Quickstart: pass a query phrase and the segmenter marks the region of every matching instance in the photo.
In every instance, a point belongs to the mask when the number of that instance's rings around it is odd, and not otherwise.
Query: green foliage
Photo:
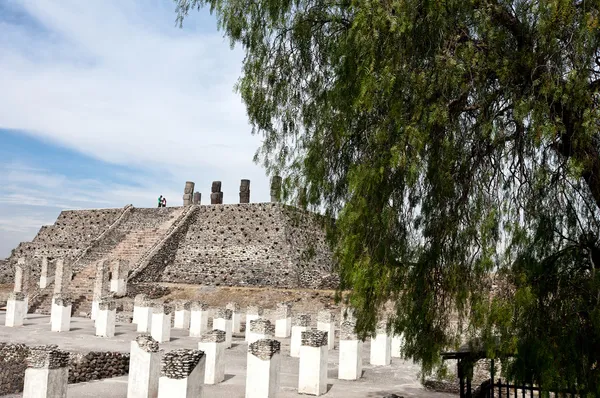
[[[535,382],[549,388],[576,388],[600,394],[600,110],[600,5],[599,1],[549,0],[295,0],[177,0],[180,23],[193,7],[209,6],[233,45],[240,43],[246,51],[243,74],[237,87],[245,102],[254,131],[265,139],[256,156],[270,172],[284,174],[287,200],[302,192],[308,205],[338,219],[330,237],[338,259],[342,285],[359,316],[358,331],[365,337],[374,330],[378,312],[388,300],[394,301],[393,328],[405,334],[405,354],[419,361],[427,373],[439,362],[439,351],[455,346],[466,337],[482,338],[490,355],[505,359],[509,375],[519,381]]]

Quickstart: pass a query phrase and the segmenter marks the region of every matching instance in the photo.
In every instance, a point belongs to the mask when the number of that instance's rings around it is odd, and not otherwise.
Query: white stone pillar
[[[241,331],[241,317],[240,308],[239,304],[238,304],[234,302],[231,302],[226,305],[226,309],[230,309],[232,312],[232,332],[235,333],[240,333]]]
[[[99,308],[97,316],[95,323],[96,331],[96,336],[110,338],[114,337],[115,333],[116,319],[116,303],[111,300],[104,300],[99,303]]]
[[[376,331],[376,336],[371,338],[370,364],[376,366],[386,366],[391,364],[391,338],[386,331],[385,326],[379,325]]]
[[[23,292],[23,287],[25,268],[26,267],[24,258],[18,258],[16,267],[15,268],[14,286],[13,291],[15,292]]]
[[[203,351],[205,356],[205,367],[204,384],[218,384],[224,380],[225,372],[225,346],[226,332],[215,329],[202,335],[198,344],[199,350]]]
[[[190,328],[190,321],[191,313],[190,315],[191,302],[179,302],[176,303],[174,324],[174,328],[181,329],[186,329],[186,330]]]
[[[158,386],[160,374],[160,369],[161,353],[159,350],[159,345],[150,335],[139,335],[136,340],[131,342],[130,360],[128,376],[128,381],[127,398],[148,398],[157,397],[158,393]]]
[[[199,350],[178,349],[164,354],[161,363],[161,376],[159,380],[159,385],[158,398],[203,398],[203,386],[205,363],[205,357],[203,352]]]
[[[39,283],[40,289],[44,289],[51,283],[54,281],[54,264],[47,257],[43,257],[41,263],[41,268],[40,279]]]
[[[54,293],[59,294],[68,293],[71,279],[71,270],[68,264],[61,258],[56,260]]]
[[[25,372],[23,394],[23,398],[67,398],[68,371],[68,362],[69,356],[68,352],[58,350],[55,346],[42,346],[40,347],[32,347],[26,360],[28,367]]]
[[[151,333],[152,323],[153,307],[152,309],[151,303],[147,302],[144,306],[138,307],[138,314],[137,333]]]
[[[327,332],[316,330],[302,331],[302,337],[299,365],[298,393],[303,394],[317,395],[317,396],[327,393],[327,363],[328,359],[327,338]]]
[[[126,260],[119,259],[115,259],[112,263],[111,270],[110,291],[115,293],[118,296],[123,296],[127,293],[126,284],[126,280],[128,268],[128,264]]]
[[[290,337],[291,333],[291,328],[292,324],[291,317],[291,308],[289,304],[285,303],[281,303],[277,305],[275,313],[276,322],[275,325],[275,337],[285,338]]]
[[[26,308],[25,297],[22,292],[13,292],[9,294],[7,302],[6,309],[5,326],[10,327],[16,327],[23,326],[25,315]]]
[[[70,331],[71,311],[72,310],[71,301],[69,298],[62,294],[54,294],[53,299],[51,311],[51,331],[56,332],[63,332]]]
[[[262,339],[256,341],[249,345],[247,359],[246,391],[245,398],[266,398],[277,397],[279,394],[281,358],[280,349],[280,342],[272,339]]]
[[[363,342],[359,340],[355,332],[355,322],[349,321],[343,321],[340,330],[339,353],[339,363],[338,378],[342,380],[357,380],[362,377],[362,350]]]
[[[135,296],[134,300],[133,315],[132,323],[137,324],[139,323],[140,315],[141,313],[140,308],[143,307],[147,307],[148,305],[148,299],[147,295],[142,293]]]
[[[256,306],[252,305],[247,307],[245,321],[245,341],[248,341],[250,333],[250,322],[253,320],[259,319],[263,314],[263,308]]]
[[[330,350],[334,349],[335,343],[335,316],[331,311],[327,310],[322,310],[318,312],[317,323],[317,329],[328,332],[328,349]]]
[[[248,342],[249,344],[253,343],[258,340],[269,339],[273,339],[275,331],[275,327],[269,320],[262,318],[250,321],[250,330],[248,338]]]
[[[294,319],[294,326],[292,326],[291,334],[290,349],[290,357],[299,357],[300,353],[302,337],[302,332],[306,331],[310,325],[311,320],[310,315],[306,314],[298,314]]]
[[[24,315],[25,319],[27,317],[28,307],[28,298],[30,290],[31,266],[27,264],[25,258],[19,258],[16,265],[15,270],[15,280],[14,287],[13,291],[17,293],[23,293],[24,297],[24,302],[25,306]]]
[[[95,263],[96,265],[96,272],[95,276],[93,294],[93,298],[91,310],[91,319],[95,321],[98,314],[99,304],[103,297],[107,295],[109,290],[108,285],[109,281],[108,280],[107,262],[104,258]],[[58,273],[57,276],[58,279]]]
[[[151,335],[158,343],[162,343],[170,341],[172,309],[171,307],[162,303],[155,303],[152,308]]]
[[[209,317],[208,310],[208,306],[204,303],[197,302],[193,302],[191,306],[190,323],[190,337],[200,337],[207,331],[208,317]]]
[[[231,317],[232,315],[232,311],[228,309],[218,309],[214,319],[213,320],[213,329],[222,330],[226,332],[226,348],[231,348],[232,344],[232,322]]]
[[[403,343],[403,335],[395,335],[392,337],[391,346],[391,357],[394,358],[401,358],[401,354]]]

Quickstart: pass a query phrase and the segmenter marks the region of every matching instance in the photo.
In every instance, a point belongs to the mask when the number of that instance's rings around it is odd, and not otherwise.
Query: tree
[[[426,373],[438,363],[440,350],[457,345],[461,334],[482,339],[491,356],[518,355],[507,363],[511,377],[551,388],[577,388],[600,394],[600,2],[577,0],[295,0],[176,0],[180,24],[192,8],[209,6],[232,45],[241,44],[246,53],[238,89],[246,105],[253,132],[265,138],[256,158],[272,173],[284,173],[287,199],[303,191],[308,205],[338,219],[330,237],[339,263],[342,290],[350,290],[350,301],[357,309],[359,331],[364,337],[374,330],[378,311],[390,298],[394,302],[393,329],[405,333],[405,354],[420,361]]]

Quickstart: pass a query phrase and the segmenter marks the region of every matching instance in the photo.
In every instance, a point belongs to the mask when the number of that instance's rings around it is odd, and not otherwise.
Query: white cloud
[[[141,168],[158,174],[162,178],[137,182],[131,185],[107,185],[98,181],[75,181],[68,175],[49,174],[43,170],[29,170],[12,166],[10,173],[2,178],[3,189],[0,204],[50,208],[75,206],[88,207],[107,205],[121,206],[131,202],[146,206],[152,205],[157,192],[172,198],[171,204],[180,204],[185,179],[195,181],[207,203],[211,180],[222,180],[226,203],[237,202],[240,178],[252,179],[252,201],[268,201],[268,181],[263,170],[251,161],[261,139],[251,136],[244,106],[232,87],[240,74],[243,54],[240,49],[231,50],[228,41],[215,29],[216,21],[205,12],[191,14],[188,25],[195,28],[181,30],[175,26],[174,3],[170,0],[89,0],[9,0],[8,5],[29,18],[30,22],[0,21],[0,128],[20,130],[107,162]],[[24,220],[15,218],[13,224]]]
[[[17,3],[49,33],[40,34],[27,27],[3,23],[0,27],[0,85],[0,127],[25,130],[103,160],[123,164],[143,165],[161,163],[171,172],[178,172],[180,168],[248,171],[264,179],[264,172],[252,163],[253,153],[260,143],[259,138],[251,136],[244,107],[238,94],[233,92],[233,86],[241,71],[242,50],[230,50],[228,41],[212,27],[205,33],[190,33],[174,26],[175,13],[164,5],[173,3],[110,0],[83,2],[78,0],[36,1],[31,0]]]

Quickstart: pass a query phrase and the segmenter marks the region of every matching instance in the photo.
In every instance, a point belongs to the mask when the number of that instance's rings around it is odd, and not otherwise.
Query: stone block
[[[277,397],[279,393],[280,383],[280,369],[281,365],[280,342],[272,339],[261,339],[249,345],[247,360],[246,389],[245,398],[266,398]]]
[[[159,380],[159,385],[158,398],[203,398],[203,387],[205,364],[206,359],[203,352],[199,350],[194,350],[181,349],[165,353],[161,360],[161,376]]]
[[[205,355],[205,369],[204,384],[218,384],[224,380],[225,372],[225,354],[226,344],[225,340],[226,336],[224,331],[216,329],[206,333],[201,338],[198,347]]]
[[[151,336],[145,335],[139,335],[136,340],[131,342],[130,357],[128,377],[128,381],[127,398],[148,398],[157,397],[158,393],[158,386],[160,374],[161,354],[159,350],[159,345]]]
[[[298,393],[303,394],[307,394],[319,396],[327,393],[327,363],[328,359],[327,338],[327,332],[315,330],[302,332],[299,369]]]

